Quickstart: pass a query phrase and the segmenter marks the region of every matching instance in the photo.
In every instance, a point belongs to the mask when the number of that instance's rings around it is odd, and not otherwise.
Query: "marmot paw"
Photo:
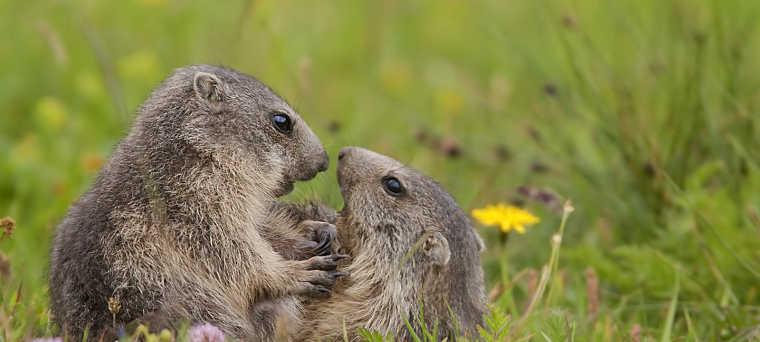
[[[311,238],[311,242],[314,242],[314,246],[310,244],[304,245],[309,247],[314,255],[321,256],[326,256],[331,254],[340,248],[339,242],[337,240],[337,231],[336,226],[328,222],[308,220],[300,222],[301,227],[307,234]]]

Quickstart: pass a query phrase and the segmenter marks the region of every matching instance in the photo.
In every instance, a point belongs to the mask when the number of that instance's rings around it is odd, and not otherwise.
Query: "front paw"
[[[299,224],[303,230],[310,238],[310,240],[303,245],[314,255],[319,256],[328,256],[341,248],[337,239],[337,230],[334,224],[321,221],[305,220]]]
[[[324,298],[329,296],[338,278],[348,275],[345,272],[337,271],[338,261],[343,260],[349,256],[333,254],[326,256],[316,256],[304,261],[300,261],[298,265],[301,270],[298,274],[297,283],[296,294],[315,298]]]

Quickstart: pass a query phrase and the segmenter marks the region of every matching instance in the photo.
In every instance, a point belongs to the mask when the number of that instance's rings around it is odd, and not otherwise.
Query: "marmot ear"
[[[448,241],[440,232],[432,232],[427,238],[423,244],[423,249],[426,254],[435,265],[442,266],[446,266],[450,259],[451,254]]]
[[[201,98],[212,103],[218,103],[222,101],[224,94],[223,88],[224,84],[217,76],[210,73],[202,72],[197,72],[194,77],[193,82],[194,89],[197,95]]]

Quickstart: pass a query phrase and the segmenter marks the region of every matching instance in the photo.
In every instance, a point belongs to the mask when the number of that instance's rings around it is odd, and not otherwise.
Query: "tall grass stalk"
[[[560,249],[568,217],[575,210],[569,200],[564,203],[562,217],[558,232],[552,235],[551,242],[552,248],[550,258],[548,263],[542,267],[539,283],[535,293],[530,300],[529,304],[522,316],[513,327],[512,336],[518,336],[525,323],[529,320],[534,310],[543,299],[548,283],[557,272]],[[549,293],[551,295],[553,286]]]

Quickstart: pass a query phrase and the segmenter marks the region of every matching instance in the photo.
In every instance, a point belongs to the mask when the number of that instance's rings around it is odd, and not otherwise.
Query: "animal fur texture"
[[[436,182],[417,171],[390,158],[364,149],[352,147],[341,150],[339,158],[338,178],[345,206],[336,219],[338,238],[343,250],[353,258],[347,265],[339,268],[349,275],[338,281],[332,297],[322,300],[312,300],[306,304],[302,328],[297,339],[304,341],[343,340],[345,333],[350,341],[359,341],[358,328],[364,328],[393,336],[402,341],[412,340],[404,320],[410,323],[417,335],[421,336],[423,324],[433,331],[437,325],[437,337],[453,339],[462,335],[474,336],[486,310],[483,275],[479,254],[483,248],[483,242],[453,198]],[[385,183],[390,178],[397,180],[405,190],[400,195],[389,192]]]
[[[50,288],[52,313],[68,337],[79,338],[88,329],[90,336],[112,338],[117,328],[126,324],[144,322],[156,329],[170,327],[178,321],[208,322],[221,328],[228,336],[249,340],[272,340],[299,320],[298,296],[325,296],[336,279],[336,256],[318,256],[301,260],[289,260],[278,254],[262,234],[270,208],[276,203],[276,198],[289,192],[295,180],[308,180],[327,168],[327,156],[319,140],[294,110],[268,87],[252,77],[230,69],[205,65],[195,65],[178,69],[155,90],[142,106],[127,137],[121,141],[91,187],[71,208],[57,230],[51,255]],[[289,130],[274,124],[274,115],[283,115],[290,120]]]

